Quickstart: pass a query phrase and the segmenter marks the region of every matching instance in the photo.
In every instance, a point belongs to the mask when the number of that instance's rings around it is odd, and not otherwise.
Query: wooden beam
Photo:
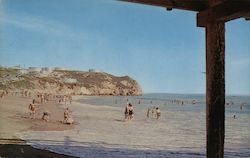
[[[249,13],[244,15],[244,17],[246,20],[250,20],[250,11]]]
[[[202,27],[204,27],[210,23],[211,23],[211,20],[213,20],[225,22],[239,18],[244,17],[248,17],[250,13],[250,0],[226,0],[220,2],[215,5],[210,7],[206,10],[202,11],[197,14],[197,26]]]
[[[174,9],[178,9],[194,11],[200,11],[205,10],[208,6],[208,0],[118,0],[120,1],[136,3],[144,4],[149,5],[157,6],[167,8],[169,10]]]

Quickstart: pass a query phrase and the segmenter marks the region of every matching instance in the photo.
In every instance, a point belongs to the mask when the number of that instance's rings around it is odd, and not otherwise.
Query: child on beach
[[[36,111],[35,106],[35,105],[36,104],[32,103],[28,105],[30,106],[28,108],[30,112],[30,118],[34,119],[35,117],[35,111],[36,113],[35,109]]]
[[[50,116],[49,112],[45,111],[46,112],[43,112],[42,120],[46,121],[47,123],[49,120],[49,114]]]
[[[69,109],[69,108],[68,106],[64,112],[64,123],[69,124],[73,124],[74,121],[70,114],[71,113]]]

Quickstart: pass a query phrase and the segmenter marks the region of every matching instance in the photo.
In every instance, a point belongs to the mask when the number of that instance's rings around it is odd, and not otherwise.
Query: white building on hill
[[[23,75],[28,73],[29,71],[26,69],[19,69],[18,72],[19,74]]]
[[[66,68],[60,67],[55,67],[55,70],[66,70]]]
[[[39,72],[43,69],[39,67],[29,67],[28,71],[30,72],[34,72],[41,73]]]

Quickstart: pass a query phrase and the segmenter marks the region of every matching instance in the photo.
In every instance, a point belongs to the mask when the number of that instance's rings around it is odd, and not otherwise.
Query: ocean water
[[[38,148],[79,157],[140,157],[167,157],[171,158],[180,157],[190,158],[197,157],[205,157],[206,149],[206,114],[205,95],[165,94],[146,94],[142,96],[127,97],[117,96],[96,96],[79,98],[71,107],[74,119],[79,123],[74,130],[55,132],[57,131],[40,132],[29,131],[21,133],[19,137],[28,141],[28,143]],[[233,157],[237,157],[241,158],[250,157],[250,96],[226,96],[226,103],[225,126],[225,157],[229,158]],[[135,110],[135,116],[134,120],[124,122],[124,109],[128,101],[131,102]],[[146,117],[147,109],[155,106],[160,108],[161,112],[161,117],[158,121],[152,113],[149,118]]]

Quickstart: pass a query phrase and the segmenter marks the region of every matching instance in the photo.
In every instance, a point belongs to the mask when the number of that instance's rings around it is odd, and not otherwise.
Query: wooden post
[[[224,158],[224,140],[225,126],[224,122],[225,118],[225,80],[224,76],[225,72],[224,68],[225,52],[225,23],[214,20],[212,14],[206,27],[206,117],[207,139],[207,158]]]

